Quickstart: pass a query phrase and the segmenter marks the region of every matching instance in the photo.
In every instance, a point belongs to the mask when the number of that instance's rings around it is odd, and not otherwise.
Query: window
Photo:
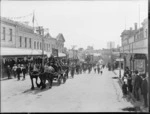
[[[50,50],[50,43],[49,45],[49,52]]]
[[[10,35],[10,41],[12,41],[12,29],[9,29]]]
[[[31,37],[29,40],[29,46],[31,49]]]
[[[146,33],[146,39],[148,37],[148,33],[146,28],[145,35]]]
[[[39,42],[37,42],[37,49],[39,49]]]
[[[22,37],[20,35],[20,47],[22,47]]]
[[[45,42],[43,45],[43,50],[45,50]]]
[[[27,38],[25,36],[25,49],[27,46]]]
[[[36,49],[36,42],[34,42],[34,49]]]
[[[48,43],[47,45],[47,52],[48,50]]]
[[[3,35],[2,40],[5,40],[5,36],[6,32],[5,31],[5,27],[3,27],[3,34],[2,32]]]
[[[40,41],[40,49],[42,49],[42,45]]]

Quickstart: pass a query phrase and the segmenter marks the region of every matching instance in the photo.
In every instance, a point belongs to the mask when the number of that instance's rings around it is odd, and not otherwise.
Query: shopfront
[[[141,73],[147,73],[147,61],[148,63],[147,58],[145,54],[135,54],[134,57],[134,61],[133,59],[134,63],[134,70],[137,70]]]

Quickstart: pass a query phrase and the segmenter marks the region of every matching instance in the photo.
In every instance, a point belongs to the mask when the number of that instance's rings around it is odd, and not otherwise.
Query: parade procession
[[[149,0],[127,0],[123,1],[99,0],[76,0],[57,0],[55,1],[51,0],[41,1],[37,0],[27,1],[1,0],[0,33],[1,38],[0,53],[0,88],[1,98],[0,113],[33,113],[72,112],[121,112],[134,113],[149,112],[149,85],[150,63],[149,58],[150,54],[149,35],[149,26],[148,5]]]

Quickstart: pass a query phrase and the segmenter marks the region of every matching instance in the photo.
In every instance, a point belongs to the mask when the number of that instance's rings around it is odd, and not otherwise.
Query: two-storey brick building
[[[64,52],[63,54],[64,44],[65,40],[63,35],[61,34],[57,34],[59,35],[55,38],[51,37],[49,33],[48,32],[45,36],[42,30],[41,34],[40,32],[35,32],[35,30],[30,26],[26,24],[18,22],[2,17],[0,19],[1,26],[0,30],[1,34],[1,63],[4,64],[7,62],[8,63],[13,63],[17,61],[19,59],[26,59],[29,57],[35,57],[42,56],[42,50],[44,50],[44,55],[50,56],[52,52],[52,48],[58,49],[59,54],[57,55],[61,56],[65,56]],[[5,68],[5,65],[1,65],[4,66]],[[11,66],[12,68],[12,65]]]
[[[147,72],[147,68],[148,52],[148,19],[145,19],[142,23],[142,27],[138,29],[137,28],[137,24],[136,22],[134,26],[135,26],[134,30],[133,31],[131,27],[130,30],[124,30],[121,35],[122,46],[120,51],[121,51],[122,56],[124,59],[124,66],[128,66],[131,70],[139,70],[141,72]]]

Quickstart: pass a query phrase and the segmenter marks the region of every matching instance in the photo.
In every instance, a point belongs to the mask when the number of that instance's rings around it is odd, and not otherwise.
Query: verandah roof
[[[17,55],[15,56],[22,55],[42,55],[42,50],[38,50],[26,49],[10,48],[2,47],[1,48],[1,56],[12,56]],[[47,54],[45,51],[44,54]]]

